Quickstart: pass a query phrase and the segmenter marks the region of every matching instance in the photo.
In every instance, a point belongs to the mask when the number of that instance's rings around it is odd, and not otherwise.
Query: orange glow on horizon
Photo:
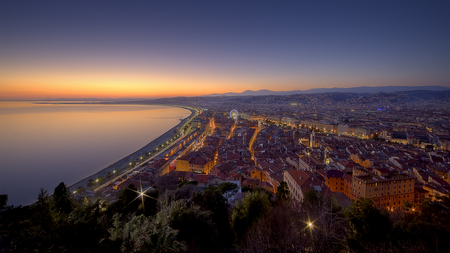
[[[217,92],[227,92],[227,89],[221,89],[218,87],[229,87],[226,83],[214,82],[209,82],[206,80],[191,80],[175,78],[171,78],[139,76],[134,75],[129,78],[125,75],[112,74],[108,76],[104,75],[70,75],[50,76],[46,77],[37,75],[23,77],[3,76],[0,81],[0,99],[33,99],[56,98],[148,98],[164,97],[185,96],[197,96],[209,94]]]
[[[189,74],[176,74],[168,72],[154,73],[145,73],[141,71],[124,70],[120,71],[113,69],[108,71],[105,69],[75,70],[71,72],[66,69],[56,69],[52,70],[44,69],[34,69],[30,71],[4,68],[0,73],[0,99],[5,100],[35,99],[82,98],[152,98],[207,95],[213,93],[242,92],[246,90],[258,90],[265,89],[276,91],[306,90],[313,88],[350,87],[354,86],[407,85],[408,83],[393,82],[388,80],[368,80],[362,81],[361,77],[345,78],[324,77],[320,79],[309,76],[281,78],[248,77],[236,76]]]

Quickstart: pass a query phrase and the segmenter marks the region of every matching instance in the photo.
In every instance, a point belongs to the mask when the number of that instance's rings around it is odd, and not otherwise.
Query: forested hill
[[[426,101],[437,102],[450,102],[450,90],[444,91],[416,90],[410,91],[368,93],[359,93],[337,92],[328,93],[306,94],[282,95],[247,96],[229,96],[207,97],[185,97],[165,98],[150,100],[132,101],[132,103],[168,104],[175,105],[207,106],[211,105],[230,104],[230,103],[246,105],[251,104],[269,104],[288,105],[294,103],[309,103],[312,101],[319,100],[324,103],[348,104],[365,103],[383,103],[393,105],[398,104],[420,102]],[[123,101],[119,103],[127,103]]]

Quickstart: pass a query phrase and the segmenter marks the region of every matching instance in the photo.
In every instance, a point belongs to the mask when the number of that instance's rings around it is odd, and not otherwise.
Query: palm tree
[[[93,186],[94,182],[94,181],[91,177],[88,181],[88,185],[87,183],[88,188]]]
[[[79,185],[76,189],[76,193],[83,193],[85,191],[84,187],[80,186]]]

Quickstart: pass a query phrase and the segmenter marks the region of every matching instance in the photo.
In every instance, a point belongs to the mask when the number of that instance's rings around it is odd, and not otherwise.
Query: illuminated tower
[[[308,147],[312,148],[316,146],[315,144],[316,140],[315,139],[315,135],[314,131],[313,131],[310,136],[310,146]]]
[[[325,149],[324,156],[324,161],[326,165],[327,163],[327,166],[330,162],[328,151],[329,150]]]

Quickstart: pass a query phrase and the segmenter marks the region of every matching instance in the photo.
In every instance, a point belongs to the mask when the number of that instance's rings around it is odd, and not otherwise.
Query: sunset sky
[[[450,1],[241,1],[29,1],[5,1],[0,2],[0,99],[87,98],[91,97],[108,98],[137,97],[141,98],[187,96],[266,89],[278,91],[317,88],[398,85],[450,85]]]

